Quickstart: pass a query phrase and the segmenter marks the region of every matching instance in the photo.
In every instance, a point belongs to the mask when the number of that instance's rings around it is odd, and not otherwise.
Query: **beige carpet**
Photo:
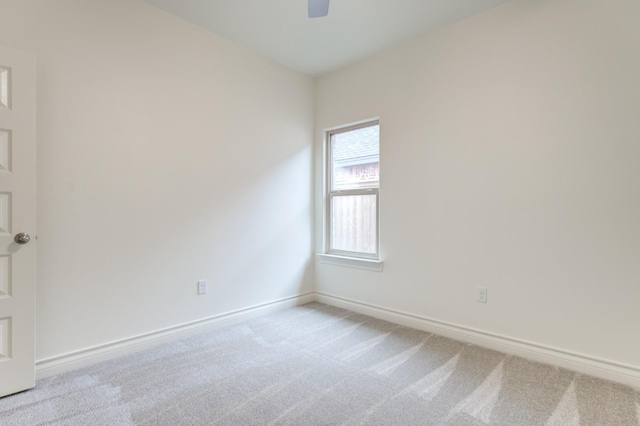
[[[640,394],[627,387],[433,335],[324,305],[313,303],[69,373],[40,381],[36,389],[0,399],[0,425],[522,425],[640,425]]]

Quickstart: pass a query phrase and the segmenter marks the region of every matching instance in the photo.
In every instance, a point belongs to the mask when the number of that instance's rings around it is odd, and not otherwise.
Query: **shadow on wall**
[[[240,308],[252,304],[290,296],[312,290],[313,263],[312,258],[312,237],[311,180],[310,165],[312,161],[312,148],[308,146],[261,174],[252,176],[252,183],[240,192],[233,192],[221,203],[217,203],[207,215],[198,217],[198,222],[208,229],[207,235],[214,255],[212,262],[216,264],[214,280],[224,288],[223,292],[232,306]]]

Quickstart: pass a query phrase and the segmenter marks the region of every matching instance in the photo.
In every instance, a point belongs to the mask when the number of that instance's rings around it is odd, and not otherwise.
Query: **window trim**
[[[325,219],[324,236],[324,242],[325,248],[323,251],[325,256],[330,257],[377,262],[380,261],[380,180],[376,188],[364,188],[332,191],[333,166],[331,146],[331,140],[333,135],[371,126],[380,125],[379,119],[372,119],[349,125],[330,129],[325,131],[324,168],[324,172],[325,178],[324,183],[325,187],[324,194],[324,215]],[[376,222],[375,226],[376,234],[376,239],[375,243],[376,249],[376,253],[371,253],[332,249],[332,240],[333,234],[331,217],[332,201],[335,196],[348,196],[351,195],[376,195]]]
[[[346,257],[330,254],[317,254],[316,256],[320,263],[337,266],[353,268],[370,271],[379,272],[383,272],[383,261],[371,259]]]

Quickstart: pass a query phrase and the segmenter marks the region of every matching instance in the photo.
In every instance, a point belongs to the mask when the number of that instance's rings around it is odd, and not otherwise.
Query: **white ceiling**
[[[463,19],[500,4],[509,0],[331,0],[328,17],[311,19],[307,18],[307,0],[143,0],[153,5],[235,42],[248,47],[286,66],[306,74],[316,76],[332,71],[435,29]]]

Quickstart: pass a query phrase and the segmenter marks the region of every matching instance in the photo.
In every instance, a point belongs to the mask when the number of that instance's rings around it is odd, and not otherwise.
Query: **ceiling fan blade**
[[[309,18],[323,17],[328,15],[329,4],[330,0],[308,0],[308,14]]]

